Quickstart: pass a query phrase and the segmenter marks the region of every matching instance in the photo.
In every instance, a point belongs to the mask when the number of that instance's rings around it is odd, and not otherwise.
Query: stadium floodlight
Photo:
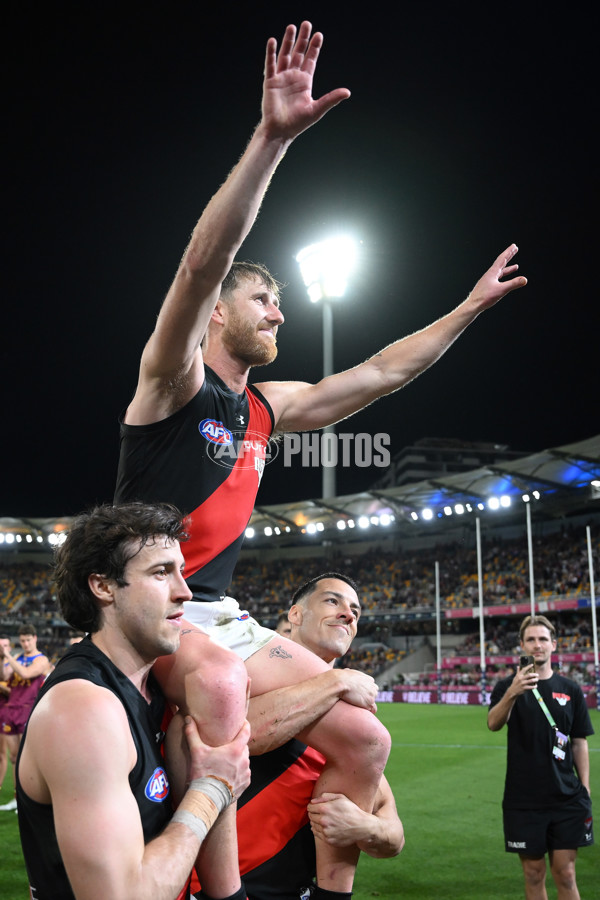
[[[500,500],[494,496],[489,498],[487,504],[489,509],[494,511],[498,510],[500,506]]]
[[[358,520],[358,525],[361,529],[365,529],[369,527],[369,518],[366,516],[361,516]]]
[[[423,519],[427,521],[432,520],[434,515],[432,510],[429,508],[425,508],[424,510],[423,508],[421,515]]]
[[[269,537],[272,536],[273,532],[273,530],[270,526],[266,526],[264,529],[264,532],[265,536]]]
[[[510,496],[506,495],[502,495],[500,499],[500,504],[503,508],[507,508],[511,506],[511,501],[512,503]]]
[[[355,267],[357,255],[356,243],[349,237],[341,236],[310,245],[299,251],[296,257],[309,298],[314,303],[322,301],[323,343],[323,378],[333,374],[333,313],[330,300],[342,297],[346,291],[350,275]],[[336,470],[333,466],[322,466],[322,495],[325,500],[336,496]],[[331,425],[322,429],[323,434],[335,434],[335,427]]]
[[[522,501],[525,503],[529,503],[531,499],[529,495],[530,494],[526,494],[522,495]]]
[[[464,506],[459,503],[455,505],[454,510],[457,515],[461,515],[464,514],[465,510]]]
[[[390,515],[386,513],[383,513],[380,517],[380,524],[385,527],[387,527],[391,524],[393,520],[393,516]]]
[[[449,506],[445,506],[444,509],[444,514],[447,516],[451,516],[453,512],[452,508]]]
[[[245,531],[245,537],[248,539],[252,539],[255,535],[255,531],[253,527],[249,526],[248,526]]]
[[[338,529],[341,531],[346,529],[346,524],[345,520],[338,520],[336,524]]]
[[[316,303],[323,299],[340,298],[345,294],[349,278],[356,265],[357,251],[356,243],[352,238],[345,236],[340,236],[307,246],[298,252],[296,257],[310,301]]]

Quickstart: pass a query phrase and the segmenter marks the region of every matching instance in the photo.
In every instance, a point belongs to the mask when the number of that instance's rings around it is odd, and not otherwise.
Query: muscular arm
[[[387,858],[399,855],[405,843],[403,826],[397,812],[394,796],[385,776],[382,776],[372,814],[365,812],[341,794],[324,794],[319,798],[314,798],[308,806],[309,816],[313,832],[328,842],[338,846],[347,846],[355,843],[362,851],[375,858]]]
[[[174,900],[183,886],[197,855],[200,841],[187,825],[170,822],[160,835],[145,846],[139,810],[127,779],[137,759],[125,712],[117,698],[107,690],[80,680],[54,686],[36,710],[31,720],[19,768],[23,790],[39,802],[52,804],[57,836],[63,860],[77,900],[95,900],[99,897],[109,897],[113,900]],[[209,748],[203,745],[190,719],[188,726],[188,739],[192,755],[190,779],[211,773],[224,777],[239,790],[248,784],[247,755],[244,763],[244,742],[248,734],[247,727],[234,748]],[[179,807],[193,807],[199,791],[187,791]],[[229,752],[231,763],[222,768],[224,756]]]
[[[580,781],[591,795],[590,784],[589,748],[586,738],[572,738],[572,748],[574,764]]]
[[[425,328],[392,344],[362,364],[350,370],[327,377],[315,385],[289,382],[258,384],[275,411],[277,429],[281,432],[315,429],[341,420],[361,409],[380,397],[394,392],[408,383],[436,362],[479,314],[494,305],[509,292],[526,284],[525,277],[511,277],[506,282],[499,279],[515,275],[518,265],[508,265],[519,249],[513,244],[504,251],[477,283],[465,301],[444,317]]]
[[[251,755],[259,755],[281,746],[328,711],[340,698],[351,704],[375,711],[377,687],[372,677],[354,669],[331,669],[304,681],[251,698],[249,705],[248,718],[251,727],[250,750]]]
[[[297,36],[295,26],[287,27],[278,56],[276,42],[272,37],[267,44],[261,120],[238,164],[207,206],[195,228],[173,283],[161,309],[155,330],[143,353],[137,390],[125,420],[131,424],[144,424],[161,419],[183,405],[196,393],[203,381],[203,367],[200,345],[219,296],[221,283],[228,271],[238,249],[251,228],[272,175],[291,142],[350,94],[346,89],[337,89],[316,100],[312,98],[312,81],[322,42],[322,35],[316,33],[310,38],[311,24],[303,21]]]

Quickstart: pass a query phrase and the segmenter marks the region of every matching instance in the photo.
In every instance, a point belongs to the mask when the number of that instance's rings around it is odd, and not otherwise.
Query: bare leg
[[[232,653],[214,642],[204,633],[187,623],[183,627],[180,647],[176,654],[158,659],[153,670],[168,699],[197,722],[202,739],[207,743],[215,746],[231,741],[239,731],[246,717],[246,704],[248,677],[242,661]],[[239,889],[240,883],[235,821],[236,805],[232,805],[222,813],[202,844],[196,866],[201,884],[209,895],[216,898],[229,896]],[[176,798],[185,787],[185,775],[188,766],[184,762],[185,740],[181,737],[180,717],[175,718],[169,730],[167,744],[167,757],[171,756],[172,783]]]
[[[343,793],[363,809],[371,811],[376,793],[390,749],[390,735],[373,714],[365,710],[340,701],[327,713],[297,736],[327,757],[327,763],[315,787],[315,796],[326,791]],[[327,665],[304,647],[278,637],[246,660],[246,666],[251,678],[251,694],[255,696],[273,689],[299,682],[328,669]],[[328,891],[351,892],[359,852],[356,847],[338,848],[317,839],[317,884]]]
[[[575,864],[578,850],[568,849],[550,851],[549,856],[552,875],[557,888],[557,896],[558,900],[580,900],[580,895],[576,883]]]
[[[0,788],[2,785],[7,771],[8,761],[8,752],[7,748],[6,739],[3,733],[0,737]]]
[[[546,864],[545,857],[534,858],[524,856],[520,854],[520,858],[523,870],[525,881],[525,894],[526,900],[547,900],[547,894],[545,885],[546,875]]]

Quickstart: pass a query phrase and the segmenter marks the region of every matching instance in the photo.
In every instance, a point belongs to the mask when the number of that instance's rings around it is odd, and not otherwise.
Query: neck
[[[113,635],[108,633],[106,627],[91,636],[91,640],[134,685],[149,702],[150,698],[147,688],[148,675],[154,660],[149,662],[142,659],[129,643],[123,640],[115,639]]]
[[[242,394],[247,385],[250,368],[244,361],[232,356],[222,344],[215,348],[211,347],[204,352],[204,361],[221,379],[231,390],[238,394]]]
[[[335,661],[338,657],[336,656],[331,656],[322,648],[316,648],[316,649],[303,641],[300,635],[294,633],[293,629],[290,638],[292,641],[304,647],[316,656],[323,660],[327,664],[329,668],[333,668]]]
[[[545,680],[551,677],[553,673],[551,662],[551,658],[548,661],[538,666],[537,663],[535,668],[538,676],[540,680]]]

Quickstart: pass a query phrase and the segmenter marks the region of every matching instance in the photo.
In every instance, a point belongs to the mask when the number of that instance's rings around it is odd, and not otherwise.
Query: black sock
[[[247,900],[247,895],[246,890],[243,883],[242,884],[238,891],[226,898],[222,898],[222,900]],[[197,895],[196,893],[197,900],[215,900],[203,891],[200,891]],[[346,895],[340,895],[341,897]]]
[[[311,895],[311,900],[351,900],[352,892],[343,892],[329,891],[318,886],[315,886]]]

